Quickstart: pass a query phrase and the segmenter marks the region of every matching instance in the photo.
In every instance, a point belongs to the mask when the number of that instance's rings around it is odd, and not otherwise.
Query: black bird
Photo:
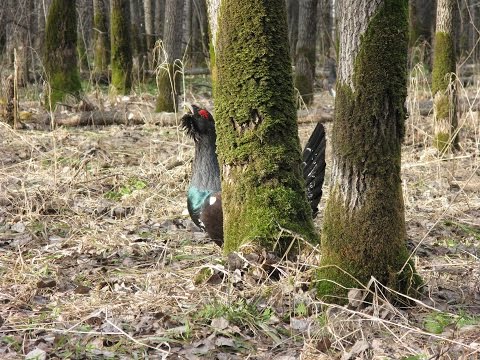
[[[182,117],[182,125],[187,134],[192,137],[195,143],[195,151],[192,172],[192,177],[188,191],[187,202],[188,211],[194,223],[207,233],[214,242],[221,247],[223,243],[223,215],[221,201],[221,188],[220,173],[216,150],[216,135],[214,119],[208,111],[192,104],[192,109]],[[318,122],[303,151],[303,174],[306,184],[306,193],[314,218],[318,211],[318,205],[322,195],[322,188],[325,172],[325,149],[326,143],[324,126]]]

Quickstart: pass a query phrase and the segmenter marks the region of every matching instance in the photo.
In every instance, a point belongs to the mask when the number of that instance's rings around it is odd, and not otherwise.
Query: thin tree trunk
[[[295,75],[295,85],[303,99],[306,105],[310,105],[313,101],[314,84],[315,76],[316,46],[316,34],[317,10],[318,0],[300,0],[299,13],[298,39],[296,48]]]
[[[166,0],[165,23],[163,45],[163,53],[161,48],[160,50],[163,61],[157,78],[158,94],[156,106],[156,111],[165,111],[174,112],[178,104],[177,97],[180,90],[180,76],[178,67],[175,61],[181,58],[182,46],[181,40],[182,40],[183,17],[184,7],[184,1],[170,0]]]
[[[146,39],[147,51],[152,51],[155,43],[154,28],[154,0],[143,0],[144,11],[145,23],[145,33]]]
[[[434,118],[435,126],[434,145],[442,154],[449,149],[458,147],[457,123],[457,99],[455,81],[456,62],[453,33],[454,23],[454,13],[456,6],[454,0],[438,0],[437,5],[437,21],[435,37],[434,59],[432,73],[432,92],[434,96]]]
[[[287,4],[288,26],[288,35],[290,50],[290,56],[294,64],[295,62],[295,56],[298,37],[299,15],[299,0],[286,0]]]
[[[385,0],[373,2],[368,0],[343,0],[339,32],[340,38],[339,65],[332,144],[333,148],[332,181],[325,211],[321,244],[321,262],[317,275],[318,293],[321,298],[334,302],[347,302],[347,289],[367,285],[372,278],[396,291],[414,295],[420,280],[416,275],[406,247],[406,235],[403,198],[400,174],[400,160],[401,143],[404,133],[407,68],[407,0]]]
[[[108,66],[110,62],[110,44],[108,18],[108,8],[106,0],[93,0],[94,12],[94,27],[93,32],[94,44],[94,75],[95,79],[100,80],[108,79]]]
[[[112,90],[122,94],[129,94],[132,84],[132,55],[130,33],[130,5],[128,0],[111,0],[110,34],[111,38],[111,46]]]
[[[164,20],[165,16],[165,0],[154,0],[156,1],[155,6],[155,17],[154,21],[155,33],[157,39],[162,39],[163,37]]]

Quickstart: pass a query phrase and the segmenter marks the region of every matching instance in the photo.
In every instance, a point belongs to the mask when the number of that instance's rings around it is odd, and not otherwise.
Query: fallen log
[[[45,130],[60,126],[72,127],[83,126],[132,125],[141,125],[146,123],[158,126],[179,126],[182,113],[169,113],[163,112],[159,113],[151,112],[146,113],[138,111],[100,111],[96,111],[88,111],[76,113],[66,113],[56,114],[46,113],[33,116],[24,124],[27,129]],[[298,122],[302,123],[329,122],[333,121],[333,114],[322,110],[302,110],[298,112]]]

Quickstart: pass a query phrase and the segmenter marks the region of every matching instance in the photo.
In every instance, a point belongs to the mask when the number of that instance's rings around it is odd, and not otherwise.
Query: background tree
[[[77,0],[77,8],[78,20],[77,25],[78,27],[77,32],[78,36],[77,47],[78,51],[79,59],[80,70],[86,72],[90,70],[91,55],[90,51],[91,47],[92,36],[93,20],[93,0]]]
[[[163,52],[160,48],[160,57],[163,61],[159,70],[157,78],[158,95],[156,105],[156,111],[162,111],[175,112],[178,103],[177,98],[179,91],[179,83],[180,77],[177,73],[179,69],[174,62],[178,59],[181,59],[182,49],[182,35],[183,19],[184,1],[170,0],[166,0],[165,20],[163,44]]]
[[[435,17],[436,13],[435,8],[435,0],[409,0],[409,35],[410,63],[414,65],[420,62],[426,65],[430,69],[431,65],[432,41],[435,24]]]
[[[143,0],[143,4],[145,24],[145,33],[147,49],[148,51],[152,51],[155,43],[154,21],[155,11],[155,5],[154,0]]]
[[[291,65],[289,54],[285,0],[254,1],[223,0],[208,4],[215,47],[216,81],[214,91],[219,162],[223,172],[222,191],[224,222],[225,253],[236,250],[243,244],[252,241],[272,251],[278,239],[277,251],[282,254],[291,244],[292,236],[286,229],[302,236],[309,241],[316,241],[316,236],[311,218],[311,210],[306,202],[305,191],[300,168],[301,161],[293,89]]]
[[[295,85],[303,99],[306,105],[310,105],[313,101],[313,97],[315,74],[316,48],[316,36],[317,10],[318,0],[300,0],[299,13],[298,40],[296,45],[295,62]]]
[[[434,122],[435,126],[434,145],[439,151],[443,152],[452,144],[455,148],[458,144],[458,137],[456,133],[457,128],[456,93],[455,81],[456,61],[453,33],[455,4],[455,0],[437,0],[437,7],[436,30],[435,36],[434,59],[432,73],[432,91],[434,98]]]
[[[165,15],[165,0],[155,0],[155,10],[154,25],[156,38],[163,38],[164,19]]]
[[[130,0],[130,27],[131,31],[130,33],[132,52],[132,57],[139,59],[146,55],[147,51],[146,37],[144,33],[143,18],[142,14],[143,12],[142,0]]]
[[[409,255],[407,250],[403,198],[400,175],[400,159],[401,143],[404,131],[407,65],[407,0],[383,0],[375,3],[365,0],[343,0],[340,28],[339,66],[332,142],[333,152],[332,181],[325,211],[321,244],[321,265],[318,274],[318,294],[325,299],[338,302],[346,301],[346,289],[360,287],[355,279],[366,285],[372,276],[385,285],[405,293],[412,293],[418,281],[411,263],[406,264]]]
[[[16,63],[18,71],[17,76],[18,84],[23,86],[29,82],[29,71],[31,63],[31,55],[29,49],[31,44],[29,42],[32,28],[33,8],[33,0],[8,0],[4,10],[6,20],[5,25],[5,39],[6,51],[8,58],[8,65],[13,70],[14,58],[14,49],[16,53]]]
[[[193,0],[192,28],[191,51],[190,58],[192,67],[205,66],[207,62],[208,64],[209,52],[208,17],[207,12],[206,0]]]
[[[93,34],[94,52],[94,77],[98,80],[108,78],[108,66],[110,62],[110,45],[108,19],[108,2],[105,0],[93,0],[93,4],[94,18],[93,22],[94,30]]]
[[[286,0],[287,4],[288,28],[288,36],[290,48],[290,56],[294,64],[295,62],[295,56],[298,37],[299,10],[299,0]]]
[[[128,0],[111,0],[111,11],[110,24],[111,28],[110,32],[111,40],[111,58],[112,78],[111,83],[114,90],[119,93],[124,94],[129,94],[132,84],[132,55],[130,37],[130,5]]]
[[[49,10],[46,26],[43,59],[47,79],[51,90],[47,94],[47,108],[50,104],[54,107],[56,103],[62,100],[66,94],[70,94],[77,95],[81,90],[81,86],[77,61],[77,26],[76,1],[53,0]]]

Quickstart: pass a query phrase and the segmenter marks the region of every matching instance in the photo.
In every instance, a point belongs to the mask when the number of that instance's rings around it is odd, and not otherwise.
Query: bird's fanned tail
[[[318,212],[318,205],[322,196],[322,188],[324,180],[326,163],[325,162],[325,149],[326,145],[325,130],[323,124],[318,123],[310,137],[303,151],[303,174],[306,185],[306,193],[308,201],[312,209],[312,213],[314,218]]]

